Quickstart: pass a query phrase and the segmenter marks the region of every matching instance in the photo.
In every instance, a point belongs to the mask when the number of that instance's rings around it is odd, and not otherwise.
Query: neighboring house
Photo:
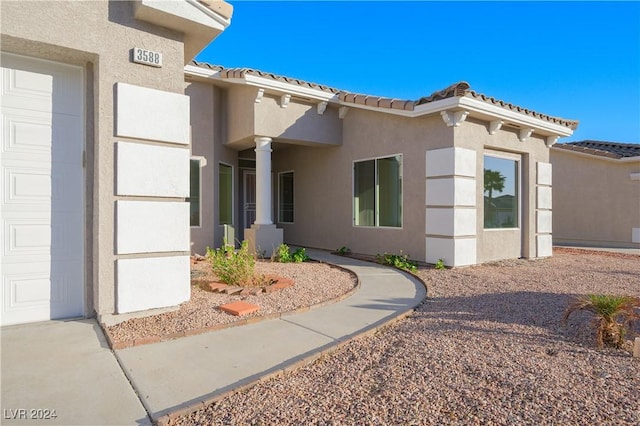
[[[640,145],[586,140],[586,141],[558,144],[551,149],[551,162],[554,168],[553,213],[553,238],[555,244],[573,245],[590,245],[606,247],[640,248]]]
[[[475,93],[463,82],[413,102],[362,95],[248,69],[228,69],[189,61],[230,23],[231,7],[225,2],[138,0],[130,2],[2,2],[2,123],[1,180],[2,194],[1,325],[60,318],[126,313],[176,305],[190,298],[189,254],[232,240],[248,239],[253,249],[268,255],[279,242],[329,249],[345,246],[358,253],[404,252],[417,260],[461,266],[508,258],[551,256],[551,168],[548,149],[561,137],[571,135],[578,123],[541,114]],[[484,183],[485,169],[492,178]]]

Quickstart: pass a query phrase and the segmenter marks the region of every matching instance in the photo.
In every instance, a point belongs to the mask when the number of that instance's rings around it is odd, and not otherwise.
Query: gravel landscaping
[[[341,297],[352,291],[358,283],[355,276],[349,272],[329,265],[317,262],[291,263],[281,263],[266,261],[256,261],[255,270],[257,274],[282,276],[294,280],[294,286],[268,294],[250,295],[243,296],[223,294],[206,291],[196,285],[198,281],[203,282],[216,280],[208,261],[192,261],[192,276],[191,297],[189,301],[181,305],[177,310],[147,317],[131,319],[107,328],[112,342],[116,344],[141,340],[157,337],[163,338],[183,332],[197,332],[211,327],[237,322],[244,319],[265,316],[294,310],[315,305]],[[255,304],[261,307],[259,311],[239,317],[221,311],[218,306],[240,300]]]
[[[357,338],[313,363],[230,396],[199,411],[172,421],[173,425],[246,424],[309,424],[326,425],[349,424],[439,424],[616,425],[640,425],[640,359],[631,357],[629,344],[621,350],[595,348],[593,334],[588,327],[590,316],[584,313],[574,314],[565,325],[560,320],[572,294],[601,293],[640,296],[640,256],[609,254],[559,248],[551,259],[506,261],[480,266],[441,271],[422,267],[418,273],[428,286],[428,297],[411,316],[381,330],[373,336]]]

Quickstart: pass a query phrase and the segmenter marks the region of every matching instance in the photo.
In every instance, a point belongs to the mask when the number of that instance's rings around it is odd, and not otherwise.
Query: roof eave
[[[247,74],[242,77],[234,78],[222,77],[220,70],[207,69],[189,64],[184,69],[186,75],[214,80],[214,81],[258,87],[272,92],[289,94],[289,95],[307,98],[314,100],[327,102],[328,101],[337,102],[338,97],[337,94],[331,93],[316,89],[305,87],[290,83],[275,80],[268,78]]]
[[[229,26],[231,22],[232,6],[223,1],[217,3],[215,9],[206,6],[197,0],[172,1],[160,0],[135,0],[134,5],[134,15],[136,19],[174,30],[184,34],[184,63],[186,64],[199,52]]]
[[[569,127],[565,126],[510,110],[476,99],[467,97],[459,97],[460,107],[470,112],[472,116],[478,116],[486,119],[488,118],[502,120],[507,124],[514,124],[524,127],[530,127],[534,129],[536,133],[548,136],[555,135],[562,137],[572,136],[573,130]]]
[[[640,156],[626,157],[618,157],[610,155],[606,155],[607,153],[606,151],[602,151],[602,154],[595,152],[590,152],[582,150],[573,149],[570,145],[566,144],[558,144],[560,145],[555,145],[551,148],[552,150],[571,154],[584,157],[619,163],[629,163],[640,162]]]
[[[185,68],[185,74],[195,76],[202,77],[216,81],[253,86],[277,93],[283,93],[306,98],[322,102],[331,102],[345,107],[362,109],[407,117],[417,117],[455,109],[468,111],[472,116],[487,120],[501,120],[505,123],[534,129],[535,133],[545,136],[554,136],[565,137],[573,134],[573,130],[568,127],[500,107],[473,98],[455,96],[418,105],[411,109],[386,108],[351,102],[341,101],[338,94],[302,86],[246,73],[243,77],[233,78],[223,78],[218,70],[208,69],[188,64]]]

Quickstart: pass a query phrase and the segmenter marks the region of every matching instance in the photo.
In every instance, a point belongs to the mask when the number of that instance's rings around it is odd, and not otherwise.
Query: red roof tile
[[[219,71],[221,78],[243,78],[247,75],[251,75],[283,82],[299,86],[318,90],[337,95],[341,102],[380,108],[412,111],[418,106],[453,97],[470,97],[512,111],[563,126],[576,130],[579,121],[565,119],[540,113],[470,90],[470,85],[464,81],[453,84],[446,88],[414,101],[374,96],[345,91],[327,86],[265,72],[248,68],[229,68],[192,61],[192,65],[203,68],[207,68]]]

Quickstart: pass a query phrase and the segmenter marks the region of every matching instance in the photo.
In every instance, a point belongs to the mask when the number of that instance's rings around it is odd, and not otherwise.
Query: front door
[[[244,223],[243,221],[244,228],[250,228],[256,219],[256,174],[255,170],[243,170],[243,206],[244,204],[243,210],[244,212],[243,217]]]
[[[84,232],[84,173],[82,161],[84,143],[83,130],[83,69],[78,67],[2,53],[2,67],[0,71],[1,108],[0,129],[1,138],[0,153],[0,239],[2,243],[0,261],[0,325],[6,325],[79,316],[83,315],[84,295]]]

